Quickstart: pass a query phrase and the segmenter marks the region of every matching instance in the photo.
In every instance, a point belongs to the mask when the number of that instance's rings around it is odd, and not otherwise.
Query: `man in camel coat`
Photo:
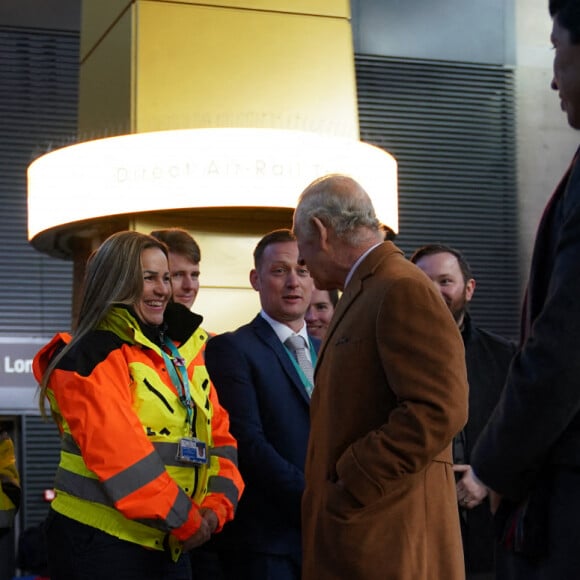
[[[311,429],[305,470],[306,488],[302,503],[303,539],[303,580],[463,580],[464,570],[450,443],[467,420],[467,384],[463,343],[455,322],[435,286],[392,242],[385,241],[369,197],[357,182],[346,176],[330,175],[315,181],[301,194],[294,217],[294,231],[298,240],[300,256],[308,266],[317,288],[344,290],[319,353],[311,405]]]

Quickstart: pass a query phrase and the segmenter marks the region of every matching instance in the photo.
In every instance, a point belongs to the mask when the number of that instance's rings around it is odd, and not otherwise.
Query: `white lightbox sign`
[[[354,140],[298,131],[263,129],[224,128],[220,129],[188,129],[134,134],[85,142],[55,150],[36,159],[28,168],[28,240],[49,229],[95,218],[152,211],[204,208],[250,207],[294,208],[301,192],[311,181],[328,173],[342,173],[354,177],[372,197],[379,220],[398,232],[397,167],[395,159],[382,149]]]

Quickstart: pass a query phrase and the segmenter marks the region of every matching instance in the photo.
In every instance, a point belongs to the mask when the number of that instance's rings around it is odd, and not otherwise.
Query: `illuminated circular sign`
[[[301,192],[311,181],[328,173],[344,173],[356,179],[371,196],[379,219],[393,230],[398,232],[397,189],[397,167],[395,159],[383,150],[359,141],[306,132],[270,129],[190,129],[142,133],[96,140],[62,148],[39,157],[28,167],[28,236],[30,241],[43,232],[98,218],[156,211],[203,208],[262,207],[293,209]]]

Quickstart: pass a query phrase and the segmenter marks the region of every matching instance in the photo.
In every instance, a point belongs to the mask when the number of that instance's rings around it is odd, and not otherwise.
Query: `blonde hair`
[[[46,415],[45,405],[47,397],[47,389],[50,376],[60,361],[86,334],[95,329],[107,314],[111,307],[116,304],[134,304],[143,293],[143,278],[141,260],[142,252],[149,248],[159,248],[167,258],[168,253],[167,246],[161,241],[149,235],[134,231],[121,231],[110,236],[92,253],[88,260],[83,285],[78,319],[74,329],[72,340],[53,358],[43,376],[40,387],[39,406],[42,416]]]

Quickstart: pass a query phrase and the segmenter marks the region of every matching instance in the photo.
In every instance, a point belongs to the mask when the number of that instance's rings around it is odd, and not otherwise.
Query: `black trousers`
[[[0,528],[0,580],[12,580],[15,573],[15,549],[14,532],[12,528]]]
[[[265,553],[259,553],[246,550],[229,550],[220,552],[220,557],[225,580],[300,580],[301,576],[301,567],[299,562],[292,555],[281,555]]]
[[[45,530],[48,553],[49,572],[51,580],[191,580],[191,569],[188,556],[183,554],[178,562],[174,563],[166,552],[148,549],[133,543],[125,541],[61,515],[51,509],[47,520]]]

